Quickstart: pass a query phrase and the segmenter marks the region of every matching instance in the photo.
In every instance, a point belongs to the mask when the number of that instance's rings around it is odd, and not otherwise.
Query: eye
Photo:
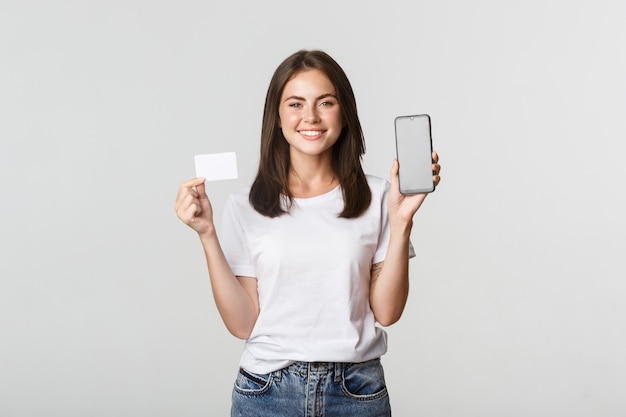
[[[320,107],[330,107],[334,105],[334,103],[330,101],[325,101],[321,103],[320,102]]]
[[[298,108],[302,107],[301,103],[297,102],[291,102],[293,103],[289,103],[288,106],[292,108]]]

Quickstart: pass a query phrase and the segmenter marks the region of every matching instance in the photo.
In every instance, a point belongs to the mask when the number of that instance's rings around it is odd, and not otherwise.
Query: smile
[[[312,137],[318,136],[324,133],[324,131],[318,130],[301,130],[303,131],[299,131],[299,133],[305,136]]]

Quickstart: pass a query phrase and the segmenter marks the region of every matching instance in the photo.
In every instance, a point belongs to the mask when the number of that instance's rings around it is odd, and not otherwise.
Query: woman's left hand
[[[390,173],[391,187],[388,201],[388,205],[390,222],[400,221],[410,224],[415,214],[428,194],[426,193],[410,195],[405,195],[400,193],[399,184],[399,163],[395,159]],[[440,167],[438,154],[433,151],[432,160],[433,181],[436,187],[440,181]]]

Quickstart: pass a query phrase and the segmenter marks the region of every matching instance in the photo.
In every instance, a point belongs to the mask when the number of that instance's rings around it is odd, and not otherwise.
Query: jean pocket
[[[248,395],[256,395],[264,393],[270,388],[272,378],[272,374],[256,374],[248,371],[240,367],[234,386],[235,391],[241,394]]]
[[[379,359],[376,359],[362,363],[353,363],[346,366],[343,372],[343,390],[346,395],[354,399],[365,401],[376,400],[387,396],[387,390],[382,366]]]

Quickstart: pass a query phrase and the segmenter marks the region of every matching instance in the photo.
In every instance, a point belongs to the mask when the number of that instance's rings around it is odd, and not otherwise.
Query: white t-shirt
[[[323,195],[310,198],[296,198],[290,212],[274,219],[257,213],[249,202],[249,188],[230,196],[225,206],[220,237],[223,250],[235,275],[257,278],[260,308],[259,316],[249,338],[246,342],[240,365],[255,373],[268,373],[285,367],[296,361],[361,362],[381,356],[387,349],[386,332],[376,325],[369,301],[370,272],[372,264],[384,261],[388,245],[389,233],[387,210],[388,181],[377,177],[367,176],[372,195],[371,204],[364,214],[354,220],[336,217],[343,209],[343,198],[340,186]]]

